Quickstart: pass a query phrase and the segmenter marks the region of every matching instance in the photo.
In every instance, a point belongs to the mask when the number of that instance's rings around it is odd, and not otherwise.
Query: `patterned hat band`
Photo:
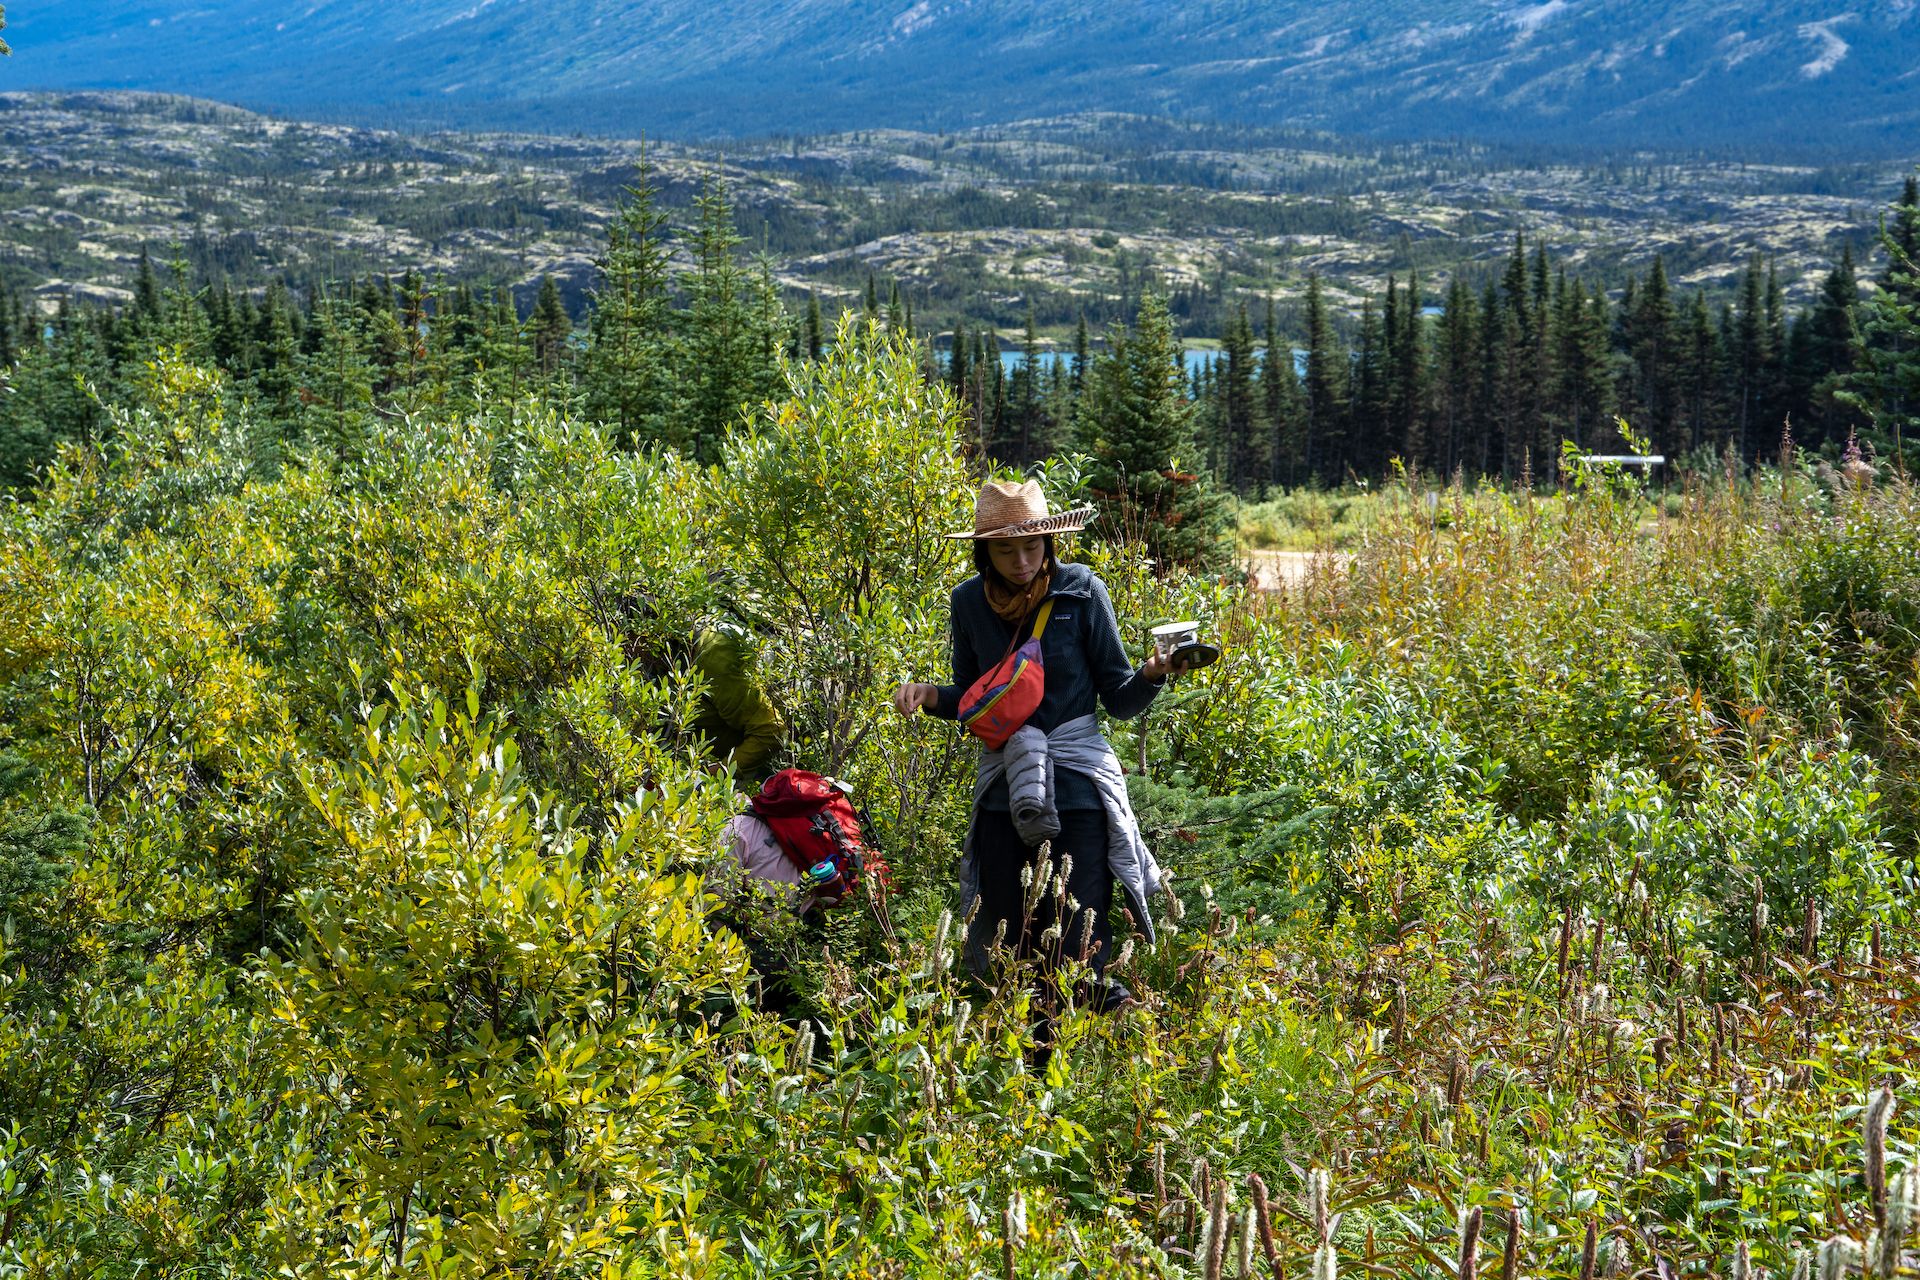
[[[1075,532],[1083,529],[1096,512],[1091,506],[1050,514],[1043,492],[1037,482],[1029,480],[1021,483],[990,481],[983,485],[977,496],[974,529],[947,534],[950,539],[971,540],[1041,536]]]

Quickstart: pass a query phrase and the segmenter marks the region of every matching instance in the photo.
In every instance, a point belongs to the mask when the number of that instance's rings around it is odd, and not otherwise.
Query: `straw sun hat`
[[[1085,507],[1054,514],[1048,512],[1046,499],[1038,483],[1030,480],[1023,483],[989,481],[982,486],[977,497],[973,530],[947,534],[949,538],[963,540],[1018,538],[1076,532],[1083,529],[1095,513],[1095,508]]]

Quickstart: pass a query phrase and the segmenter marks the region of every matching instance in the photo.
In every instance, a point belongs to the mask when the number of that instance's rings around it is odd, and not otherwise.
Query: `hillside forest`
[[[1883,272],[1841,257],[1812,307],[1790,312],[1761,262],[1719,312],[1677,297],[1658,262],[1617,301],[1524,242],[1485,290],[1395,279],[1348,339],[1313,321],[1297,355],[1259,312],[1233,313],[1211,372],[1190,375],[1162,292],[1046,371],[961,337],[943,360],[884,288],[834,316],[789,313],[766,268],[743,255],[724,185],[710,184],[676,270],[644,177],[612,223],[583,325],[545,288],[531,306],[412,273],[260,295],[150,264],[125,308],[4,309],[0,534],[0,1276],[1155,1277],[1893,1277],[1920,1273],[1915,855],[1920,843],[1920,500],[1906,463],[1920,378],[1914,185],[1887,212]],[[895,683],[945,674],[948,593],[971,569],[942,535],[968,526],[981,477],[1023,474],[1101,517],[1063,548],[1106,580],[1135,662],[1154,623],[1195,618],[1226,654],[1109,731],[1148,839],[1174,879],[1114,961],[1140,1003],[1100,1016],[1013,964],[978,983],[957,963],[954,868],[970,802],[973,749],[949,726],[891,711]],[[740,629],[788,731],[784,759],[852,782],[886,858],[856,901],[800,923],[730,875],[719,832],[745,799],[691,729],[701,678],[652,659],[719,618]],[[1367,485],[1365,541],[1284,592],[1252,591],[1227,556],[1235,500],[1306,483]],[[1573,461],[1614,443],[1676,459],[1664,496],[1641,473]],[[785,1008],[764,998],[769,956],[793,975]],[[1047,1000],[1055,1051],[1033,1052]]]
[[[1174,334],[1189,333],[1200,316],[1218,328],[1210,357],[1181,363],[1193,430],[1177,461],[1235,496],[1382,479],[1397,467],[1437,477],[1552,477],[1561,440],[1595,453],[1625,449],[1614,420],[1624,416],[1643,445],[1694,472],[1772,454],[1784,433],[1834,459],[1857,437],[1887,456],[1911,436],[1912,395],[1897,374],[1913,298],[1897,278],[1920,244],[1920,200],[1912,180],[1887,212],[1871,272],[1845,243],[1805,305],[1790,307],[1776,266],[1751,255],[1725,299],[1675,286],[1660,255],[1614,290],[1584,278],[1517,231],[1504,264],[1478,286],[1460,269],[1443,280],[1395,272],[1349,316],[1310,270],[1296,298],[1248,302],[1193,283],[1157,292]],[[920,337],[911,293],[868,272],[863,291],[823,309],[816,290],[795,313],[768,257],[744,255],[726,182],[710,172],[685,234],[672,234],[643,165],[609,226],[594,288],[578,321],[552,279],[521,295],[408,271],[353,280],[246,289],[141,255],[127,306],[90,306],[63,296],[50,317],[28,295],[0,289],[0,359],[16,367],[0,415],[0,484],[24,485],[63,440],[87,440],[155,337],[211,357],[236,378],[260,417],[291,433],[325,416],[340,430],[352,415],[471,401],[483,381],[514,395],[529,390],[618,426],[624,443],[666,442],[709,462],[738,405],[767,394],[779,356],[819,360],[839,309]],[[1097,329],[1081,309],[1065,343],[1041,337],[1029,306],[1019,355],[1005,360],[998,326],[960,319],[927,348],[927,375],[950,383],[979,453],[1018,468],[1079,447],[1099,354],[1113,367],[1154,285],[1148,272],[1123,317]]]

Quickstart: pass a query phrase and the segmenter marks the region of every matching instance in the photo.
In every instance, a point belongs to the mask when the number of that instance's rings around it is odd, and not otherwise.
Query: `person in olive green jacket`
[[[758,784],[772,774],[772,760],[784,738],[784,724],[761,686],[750,674],[747,648],[740,634],[724,626],[703,628],[696,636],[692,650],[692,666],[702,677],[704,688],[691,728],[705,739],[716,760],[729,765],[740,782]]]

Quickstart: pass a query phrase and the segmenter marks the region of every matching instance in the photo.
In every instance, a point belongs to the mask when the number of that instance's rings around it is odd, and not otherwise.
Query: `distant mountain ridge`
[[[1117,110],[1365,134],[1659,145],[1779,145],[1887,152],[1911,147],[1920,115],[1920,0],[1561,0],[1534,3],[1203,0],[1183,6],[1137,0],[850,0],[769,0],[751,5],[690,0],[419,0],[403,5],[384,0],[42,0],[9,13],[15,56],[0,68],[0,88],[138,88],[188,93],[255,106],[362,119],[620,133],[747,135],[890,126],[947,128],[1087,110]]]

